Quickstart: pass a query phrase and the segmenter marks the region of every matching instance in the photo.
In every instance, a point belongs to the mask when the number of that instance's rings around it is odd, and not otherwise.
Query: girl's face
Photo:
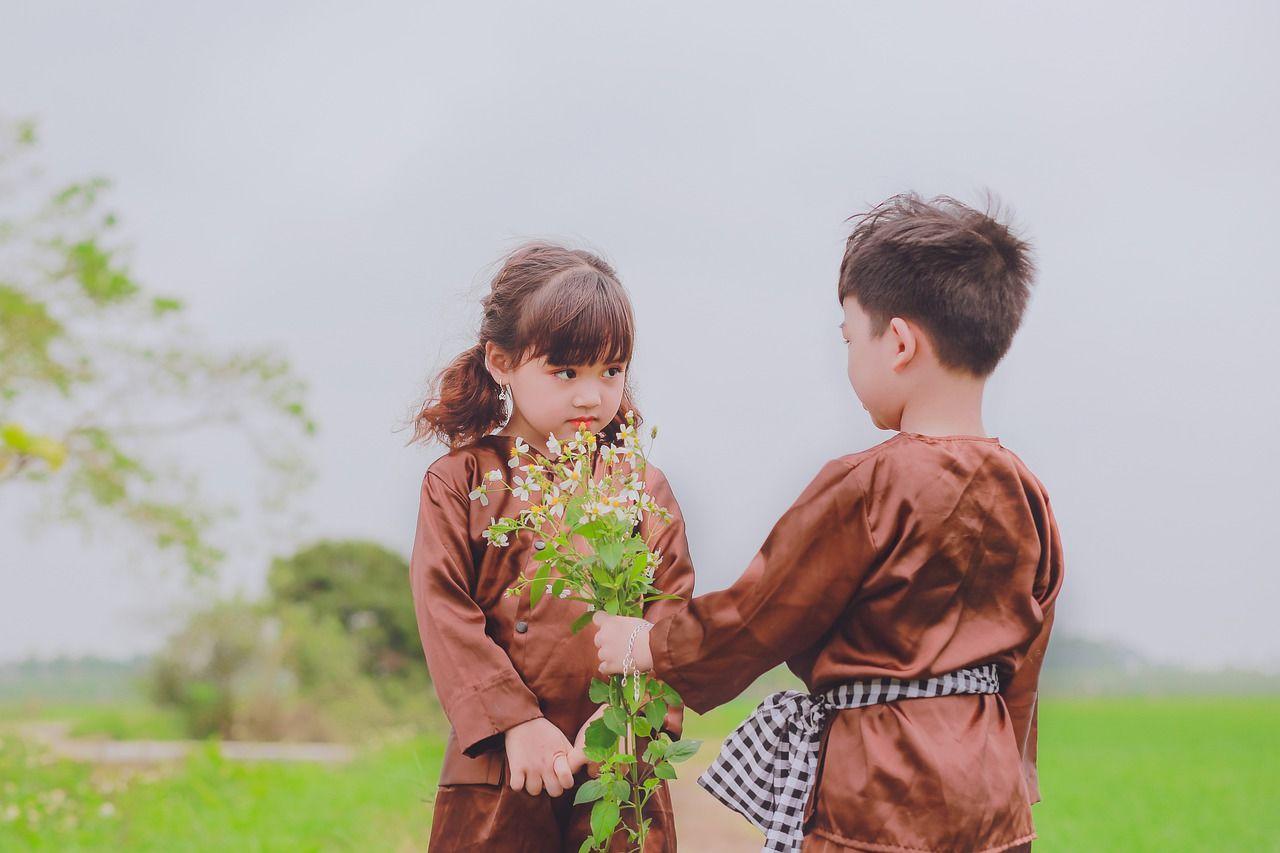
[[[627,365],[623,363],[602,363],[575,365],[550,365],[544,357],[529,359],[513,369],[507,367],[509,360],[491,355],[490,372],[499,384],[510,386],[513,403],[512,418],[504,432],[520,435],[536,447],[542,447],[550,434],[561,440],[573,437],[581,424],[593,432],[598,432],[608,425],[618,413],[624,392]]]

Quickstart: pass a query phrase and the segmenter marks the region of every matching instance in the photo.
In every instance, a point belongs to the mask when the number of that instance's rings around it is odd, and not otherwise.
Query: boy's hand
[[[648,638],[648,631],[644,626],[649,625],[643,619],[618,616],[597,612],[592,618],[597,630],[595,638],[601,672],[608,675],[621,674],[623,661],[628,651],[627,647],[634,633],[636,634],[632,652],[633,662],[636,672],[646,672],[652,669],[652,658]]]
[[[575,774],[584,767],[588,768],[589,775],[594,776],[598,775],[598,766],[588,760],[585,754],[585,742],[587,730],[591,723],[602,718],[608,705],[600,705],[595,712],[579,729],[569,755],[569,764],[571,772]]]
[[[510,786],[514,790],[524,789],[528,794],[536,796],[544,791],[553,797],[558,797],[575,784],[569,762],[570,744],[562,732],[545,718],[540,717],[517,725],[505,732],[505,748]]]

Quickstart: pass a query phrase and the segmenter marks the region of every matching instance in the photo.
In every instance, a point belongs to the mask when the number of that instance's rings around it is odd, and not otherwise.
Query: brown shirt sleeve
[[[655,673],[673,686],[691,708],[704,712],[738,695],[761,674],[813,645],[829,630],[879,556],[867,519],[866,490],[856,462],[837,460],[828,463],[777,523],[741,578],[728,589],[697,597],[654,626],[650,639]]]
[[[680,508],[665,476],[651,467],[646,474],[646,490],[659,505],[667,509],[672,515],[669,524],[648,517],[643,521],[642,532],[663,558],[655,575],[655,584],[664,594],[679,595],[686,601],[692,597],[695,583],[694,569],[689,553],[685,524]],[[649,621],[655,622],[683,607],[683,601],[662,600],[650,603],[644,614]],[[680,738],[683,721],[683,706],[675,706],[668,710],[663,727],[675,740]]]
[[[542,716],[538,701],[516,671],[505,651],[485,632],[486,617],[472,596],[474,570],[469,533],[469,499],[430,471],[423,482],[416,536],[411,559],[411,584],[421,640],[436,692],[454,729],[462,752],[472,757],[502,744],[495,736],[520,723]]]
[[[1023,760],[1023,768],[1031,803],[1040,802],[1037,765],[1038,682],[1054,619],[1056,599],[1061,587],[1064,562],[1060,535],[1047,498],[1040,494],[1033,501],[1033,510],[1037,516],[1042,550],[1033,595],[1043,617],[1040,629],[1026,650],[1013,674],[1002,687],[1002,696],[1009,711],[1015,736]]]

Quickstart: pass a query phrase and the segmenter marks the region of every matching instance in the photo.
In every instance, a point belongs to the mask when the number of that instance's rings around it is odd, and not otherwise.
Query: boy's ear
[[[915,359],[920,345],[919,333],[910,323],[899,317],[895,317],[890,320],[886,331],[895,350],[891,363],[892,369],[896,372],[903,370]]]
[[[514,368],[511,357],[505,351],[498,347],[491,341],[485,343],[485,365],[492,378],[500,386],[510,385],[510,378]]]

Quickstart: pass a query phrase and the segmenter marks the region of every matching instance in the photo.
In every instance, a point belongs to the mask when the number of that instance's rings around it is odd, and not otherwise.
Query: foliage
[[[645,491],[646,454],[637,437],[634,414],[628,412],[617,445],[598,446],[595,434],[583,427],[564,445],[552,435],[548,442],[549,456],[532,453],[524,441],[517,440],[508,466],[521,470],[508,484],[500,471],[489,471],[483,484],[472,491],[471,498],[486,504],[490,489],[506,489],[529,504],[515,517],[496,519],[484,533],[492,546],[505,547],[514,531],[532,531],[545,546],[534,555],[538,565],[532,577],[522,576],[507,592],[511,595],[529,594],[531,608],[547,597],[586,606],[572,627],[575,632],[588,624],[595,610],[638,618],[650,602],[679,597],[665,594],[653,583],[662,558],[649,541],[671,515]],[[652,676],[626,672],[607,681],[592,680],[589,699],[605,707],[602,716],[587,727],[585,751],[588,759],[599,764],[599,776],[576,789],[575,804],[592,803],[591,833],[581,850],[608,850],[621,825],[632,849],[643,850],[651,819],[644,816],[645,806],[663,781],[677,778],[673,765],[691,758],[700,745],[695,741],[673,741],[661,728],[668,709],[681,701],[676,691]],[[644,536],[645,520],[650,520],[648,537]]]
[[[360,669],[359,650],[333,618],[317,618],[303,608],[288,605],[274,612],[262,606],[230,600],[196,615],[184,630],[172,638],[156,660],[153,679],[153,696],[160,705],[179,709],[191,736],[252,740],[335,740],[359,737],[394,721],[395,713]]]
[[[271,598],[276,605],[294,605],[306,609],[316,620],[333,620],[342,626],[359,650],[359,669],[393,691],[393,683],[412,681],[415,688],[425,688],[425,674],[414,609],[407,591],[408,564],[401,555],[371,541],[322,541],[302,549],[291,556],[274,560],[267,579]]]
[[[195,573],[209,573],[223,557],[223,548],[209,536],[219,509],[208,505],[190,466],[163,452],[164,442],[210,427],[237,433],[270,476],[269,503],[279,504],[308,478],[299,440],[315,430],[304,404],[305,387],[282,357],[268,350],[222,352],[207,345],[180,319],[186,314],[182,300],[149,291],[133,274],[129,248],[116,234],[118,217],[104,206],[109,186],[102,178],[71,184],[50,193],[25,165],[37,141],[33,124],[0,121],[0,488],[22,483],[45,493],[56,517],[90,526],[97,517],[109,525],[120,521]]]

